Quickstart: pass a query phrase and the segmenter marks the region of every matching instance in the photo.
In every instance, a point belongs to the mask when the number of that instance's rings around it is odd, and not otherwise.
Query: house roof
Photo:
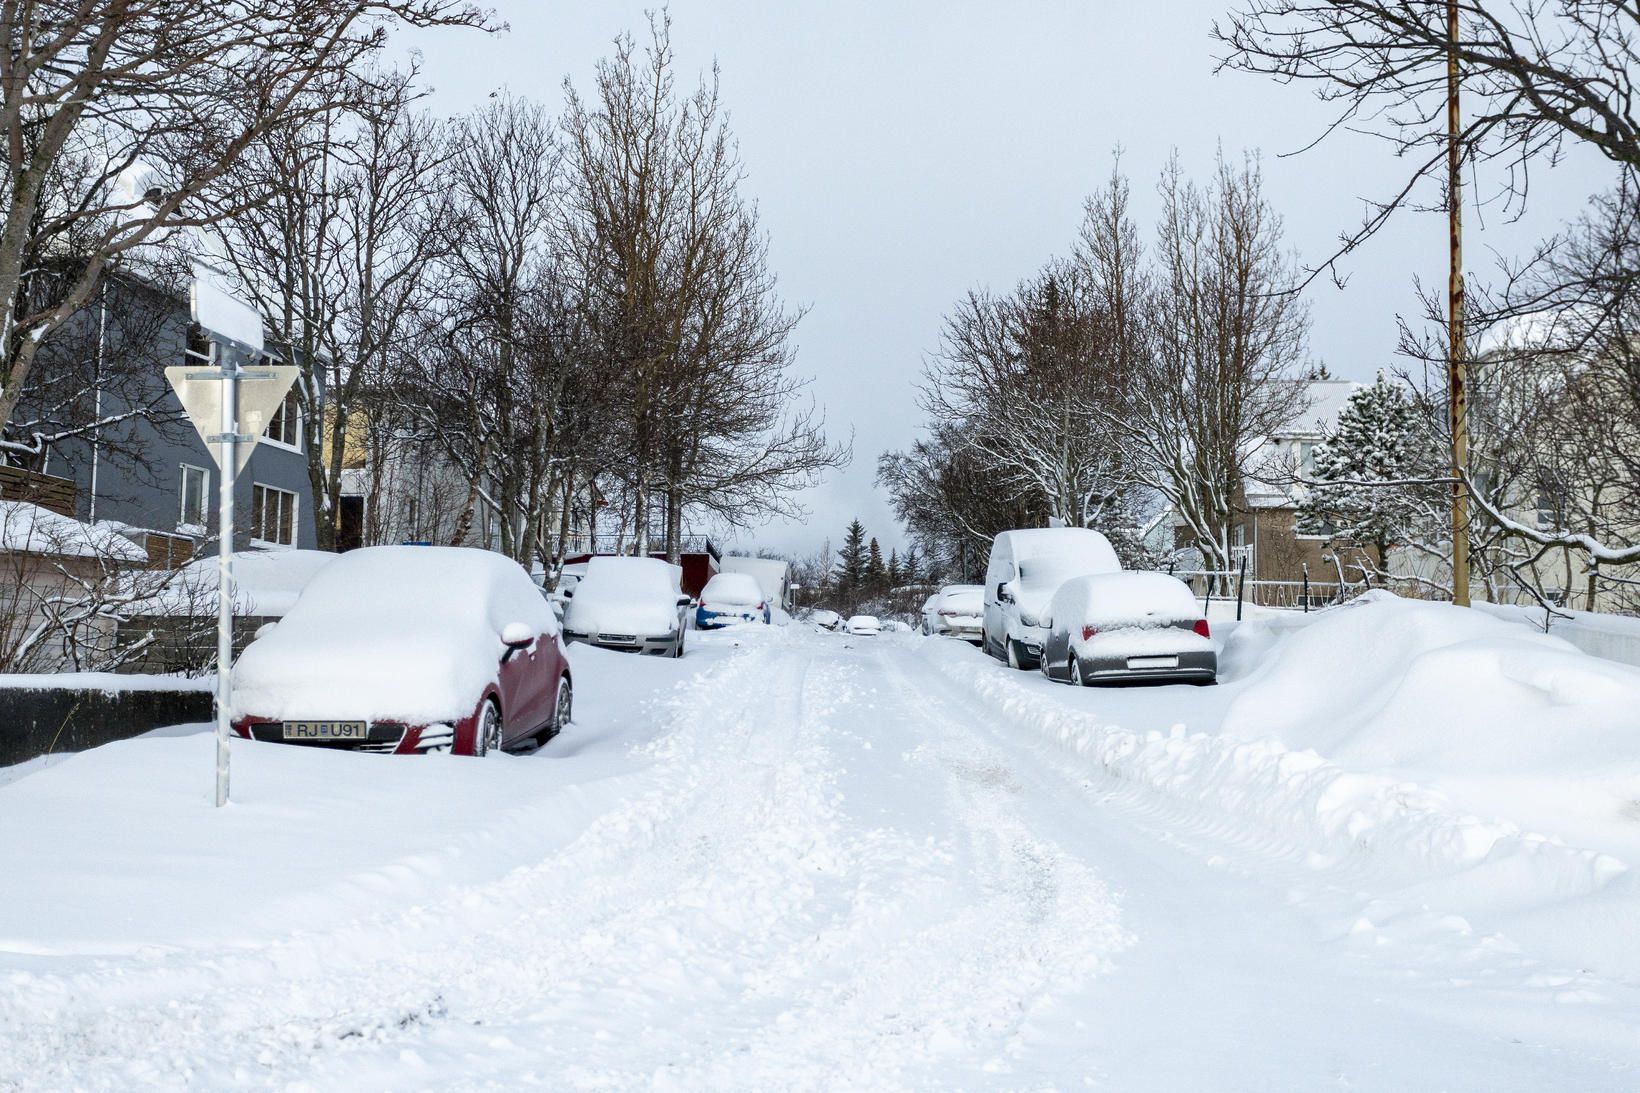
[[[25,501],[0,501],[0,551],[61,557],[103,558],[127,562],[146,562],[149,556],[143,548],[106,524],[90,525]]]

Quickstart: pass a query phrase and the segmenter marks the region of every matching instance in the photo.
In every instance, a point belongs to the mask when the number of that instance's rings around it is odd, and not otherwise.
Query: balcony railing
[[[565,540],[563,553],[567,556],[586,554],[598,555],[631,554],[635,548],[635,539],[629,535],[600,534],[591,536],[575,536]],[[680,541],[680,552],[685,553],[705,553],[719,563],[722,558],[720,549],[707,535],[684,535]],[[652,554],[664,553],[666,545],[663,536],[651,537],[649,545]]]

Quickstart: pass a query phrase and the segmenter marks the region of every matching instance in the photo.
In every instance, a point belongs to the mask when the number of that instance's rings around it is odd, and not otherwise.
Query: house
[[[47,444],[27,469],[74,483],[77,519],[89,524],[116,524],[144,548],[152,565],[173,566],[184,563],[217,532],[217,466],[165,380],[162,368],[172,364],[209,365],[208,346],[191,323],[187,298],[140,279],[119,274],[108,278],[96,305],[85,309],[42,346],[41,370],[60,365],[66,370],[82,356],[94,361],[70,407],[80,421],[112,421],[97,432],[63,437]],[[314,510],[303,438],[301,400],[294,388],[267,428],[235,483],[236,549],[315,547]],[[48,397],[38,396],[25,403],[19,413],[45,417],[58,411],[41,409]]]
[[[1231,574],[1210,575],[1202,571],[1183,519],[1168,510],[1176,545],[1185,555],[1178,572],[1205,590],[1210,576],[1217,591],[1228,593],[1243,571],[1248,581],[1248,600],[1273,605],[1298,603],[1307,579],[1312,596],[1330,596],[1341,575],[1346,583],[1362,580],[1363,567],[1376,572],[1370,548],[1332,542],[1328,536],[1303,534],[1298,531],[1298,508],[1306,496],[1305,478],[1314,478],[1314,450],[1336,426],[1341,409],[1360,384],[1351,380],[1305,379],[1303,407],[1282,428],[1259,441],[1228,529],[1233,567]],[[1147,529],[1146,542],[1153,542],[1156,533],[1154,523]]]
[[[58,511],[24,500],[0,500],[0,672],[56,671],[66,663],[75,667],[103,667],[94,657],[110,648],[114,622],[98,609],[113,578],[124,569],[146,567],[148,559],[145,550],[107,525],[91,525]]]

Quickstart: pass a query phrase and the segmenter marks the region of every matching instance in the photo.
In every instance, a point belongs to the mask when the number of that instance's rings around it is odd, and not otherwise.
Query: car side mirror
[[[562,590],[561,595],[566,599],[573,598],[574,594],[573,586]]]
[[[1003,582],[998,585],[997,590],[997,598],[999,602],[1004,603],[1011,604],[1015,602],[1015,598],[1010,588],[1008,582]]]
[[[688,596],[679,596],[676,602],[676,606],[683,607],[693,606],[693,602],[692,598]]]
[[[501,641],[506,647],[506,652],[501,659],[504,664],[513,654],[526,649],[536,641],[536,634],[528,624],[521,622],[511,622],[504,627],[501,634]]]

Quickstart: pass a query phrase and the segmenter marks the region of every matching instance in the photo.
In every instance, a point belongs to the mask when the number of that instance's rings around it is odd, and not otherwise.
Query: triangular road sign
[[[213,459],[221,464],[221,444],[210,439],[222,433],[221,416],[224,379],[190,379],[188,374],[206,372],[208,368],[195,365],[165,367],[165,375]],[[238,433],[243,436],[261,437],[298,375],[299,367],[291,365],[256,365],[252,374],[272,374],[272,379],[242,378],[238,384]],[[256,446],[254,440],[236,445],[236,475],[243,470]]]

